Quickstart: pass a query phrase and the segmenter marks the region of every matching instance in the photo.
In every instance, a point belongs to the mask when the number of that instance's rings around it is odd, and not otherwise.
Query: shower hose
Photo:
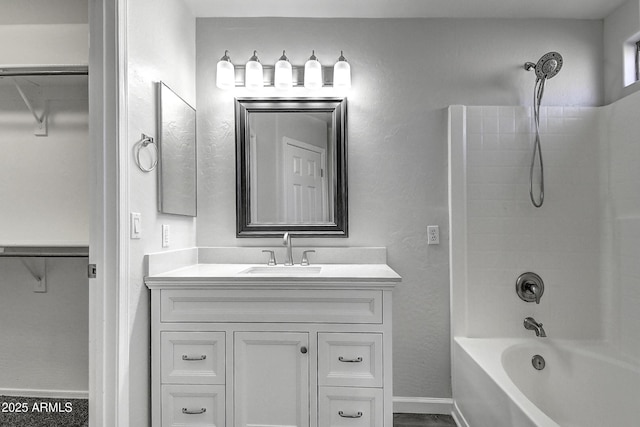
[[[535,137],[534,146],[530,169],[529,185],[530,187],[530,197],[531,201],[536,208],[542,207],[544,200],[544,171],[540,140],[539,126],[540,118],[540,107],[544,91],[545,82],[546,78],[537,78],[534,90],[534,96],[533,105],[534,109]],[[538,160],[540,170],[539,181],[539,196],[537,199],[534,194],[534,174],[536,159]]]

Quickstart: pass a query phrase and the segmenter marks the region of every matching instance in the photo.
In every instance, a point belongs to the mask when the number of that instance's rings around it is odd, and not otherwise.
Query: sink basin
[[[320,266],[255,266],[242,271],[238,274],[274,275],[288,276],[316,274],[320,274],[322,267]]]

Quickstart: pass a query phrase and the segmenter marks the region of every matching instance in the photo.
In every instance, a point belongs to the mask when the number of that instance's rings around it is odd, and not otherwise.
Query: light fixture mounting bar
[[[293,87],[304,87],[304,66],[294,66],[292,68],[292,75]],[[263,65],[263,73],[264,87],[274,87],[274,74],[275,66]],[[323,74],[323,87],[333,87],[333,78],[334,70],[333,66],[322,66]],[[245,87],[245,66],[241,65],[235,65],[235,87]]]

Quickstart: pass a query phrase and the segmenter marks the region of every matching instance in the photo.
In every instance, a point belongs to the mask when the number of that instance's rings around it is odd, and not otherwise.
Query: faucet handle
[[[310,265],[307,255],[307,253],[314,253],[317,251],[313,250],[305,250],[302,255],[301,266],[306,266]]]
[[[270,253],[269,259],[267,265],[272,266],[278,265],[277,264],[275,256],[275,251],[271,250],[262,250],[263,253]]]

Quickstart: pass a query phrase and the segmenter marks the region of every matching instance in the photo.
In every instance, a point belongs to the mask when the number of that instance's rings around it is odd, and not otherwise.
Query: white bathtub
[[[601,344],[548,339],[489,339],[455,338],[453,345],[453,358],[454,368],[453,383],[455,404],[453,412],[461,426],[476,427],[585,427],[640,426],[640,365],[617,359],[607,347]],[[545,368],[539,371],[533,368],[531,358],[537,354],[543,356],[546,362]]]

